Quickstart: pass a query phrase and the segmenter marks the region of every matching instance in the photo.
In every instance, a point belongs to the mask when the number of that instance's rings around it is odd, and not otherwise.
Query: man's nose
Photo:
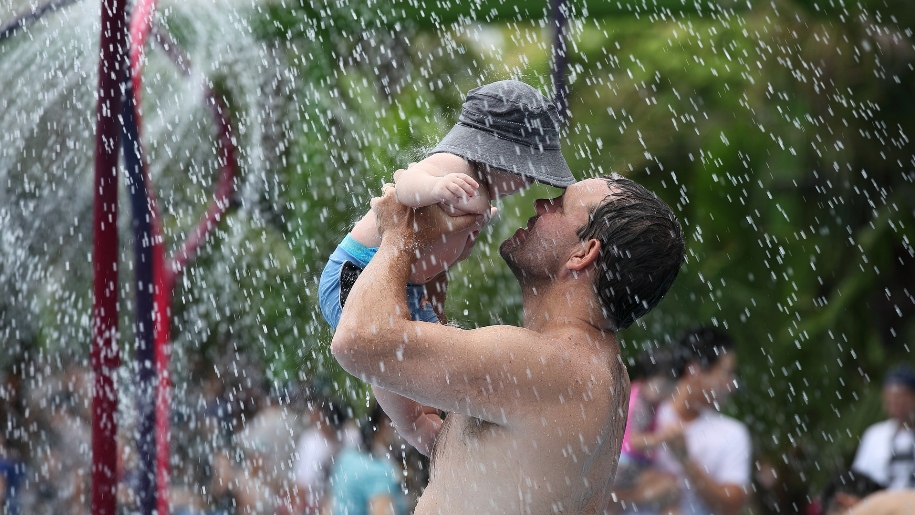
[[[539,199],[535,201],[535,210],[537,214],[542,214],[548,212],[552,207],[554,203],[552,199]]]

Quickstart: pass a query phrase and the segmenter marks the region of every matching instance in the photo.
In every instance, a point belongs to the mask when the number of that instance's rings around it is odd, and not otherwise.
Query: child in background
[[[560,121],[554,104],[529,85],[508,79],[471,90],[467,96],[458,122],[425,159],[395,173],[395,191],[399,202],[415,208],[438,204],[450,215],[479,214],[489,219],[495,212],[490,202],[519,191],[535,181],[561,188],[571,185],[575,180],[560,151],[559,138]],[[370,210],[356,224],[330,257],[321,277],[319,288],[322,313],[333,328],[337,326],[346,298],[356,279],[374,255],[381,242],[374,213]],[[429,301],[425,285],[457,262],[468,257],[480,229],[469,229],[448,236],[419,258],[412,269],[406,295],[413,320],[437,323],[439,319],[435,304]]]
[[[662,487],[667,484],[673,492],[677,487],[677,479],[671,475],[667,478],[659,477],[667,474],[653,469],[653,449],[661,444],[664,436],[656,432],[657,426],[656,410],[662,402],[670,397],[679,379],[683,374],[688,361],[688,356],[684,350],[670,345],[644,350],[636,357],[634,366],[630,374],[631,380],[628,419],[623,439],[620,458],[614,485],[614,490],[627,490],[636,486],[641,474],[659,474],[658,480],[651,482]],[[659,507],[661,513],[670,515],[678,513],[677,506],[678,499],[672,498]]]

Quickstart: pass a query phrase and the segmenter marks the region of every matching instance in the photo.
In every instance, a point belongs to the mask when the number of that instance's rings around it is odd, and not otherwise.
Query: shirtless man
[[[607,512],[625,424],[629,393],[628,379],[614,331],[625,328],[659,302],[675,279],[684,255],[683,233],[670,208],[647,190],[625,178],[614,176],[575,183],[560,197],[535,201],[536,216],[501,245],[501,254],[519,280],[523,296],[524,327],[493,326],[470,330],[410,320],[404,288],[416,255],[446,234],[483,222],[481,216],[447,217],[435,206],[413,210],[398,203],[389,185],[382,198],[372,199],[383,240],[375,256],[352,288],[333,339],[332,352],[345,369],[375,386],[379,400],[407,439],[426,445],[434,438],[431,479],[417,506],[416,514],[555,513],[594,514]],[[443,424],[438,409],[449,412]]]

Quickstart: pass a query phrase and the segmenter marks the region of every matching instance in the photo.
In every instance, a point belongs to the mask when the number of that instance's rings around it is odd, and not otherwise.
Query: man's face
[[[558,271],[558,267],[568,259],[573,248],[581,243],[576,231],[588,223],[590,213],[612,192],[605,180],[599,179],[590,179],[578,182],[568,187],[563,195],[552,199],[540,199],[535,202],[536,215],[528,220],[527,226],[517,230],[514,235],[502,243],[500,250],[502,256],[520,279],[530,276],[550,278]]]
[[[915,392],[900,383],[890,383],[883,387],[882,392],[882,400],[885,411],[889,417],[900,422],[905,422],[910,423],[915,422]]]

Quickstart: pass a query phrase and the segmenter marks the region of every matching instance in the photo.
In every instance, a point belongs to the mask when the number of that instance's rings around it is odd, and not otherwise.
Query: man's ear
[[[575,250],[568,260],[568,269],[575,271],[582,271],[593,263],[598,259],[601,245],[599,240],[592,238],[581,243]]]

